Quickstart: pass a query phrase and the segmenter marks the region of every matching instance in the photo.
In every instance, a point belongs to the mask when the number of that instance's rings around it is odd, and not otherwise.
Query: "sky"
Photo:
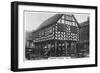
[[[40,25],[41,24],[46,20],[51,17],[55,15],[57,13],[48,13],[44,12],[46,13],[42,12],[25,12],[25,31],[32,31],[37,29]],[[75,17],[78,22],[81,23],[87,20],[88,14],[74,14]],[[67,13],[66,12],[66,14],[67,14]]]

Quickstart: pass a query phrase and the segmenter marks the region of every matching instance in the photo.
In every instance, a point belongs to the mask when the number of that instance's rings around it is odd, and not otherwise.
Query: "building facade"
[[[79,35],[80,32],[79,25],[76,19],[75,19],[74,15],[70,14],[57,14],[52,17],[48,19],[40,25],[40,27],[36,30],[32,32],[32,36],[33,34],[32,39],[33,37],[32,44],[35,46],[31,49],[33,50],[31,56],[32,54],[31,59],[39,59],[53,57],[77,57],[77,51],[76,44],[79,43],[80,37],[79,38],[80,33]]]
[[[89,57],[89,18],[86,19],[88,20],[80,24],[80,41],[78,46],[78,50],[77,50],[79,55],[85,57]]]

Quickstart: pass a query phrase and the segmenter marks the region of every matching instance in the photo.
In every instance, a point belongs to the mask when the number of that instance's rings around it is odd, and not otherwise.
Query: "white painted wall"
[[[14,0],[0,0],[0,35],[1,33],[0,38],[0,73],[11,73],[10,68],[10,52],[11,54],[10,49],[11,49],[10,46],[11,45],[10,42],[10,37],[11,31],[10,33],[11,28],[10,25],[11,27],[10,22],[11,24],[11,19],[10,6],[10,2]],[[23,1],[38,2],[50,3],[54,3],[67,4],[71,4],[86,5],[91,5],[98,6],[98,13],[100,13],[100,0],[20,0]],[[40,71],[36,71],[33,72],[39,73],[45,73],[43,72],[48,73],[56,73],[54,72],[58,73],[62,73],[60,72],[67,73],[65,72],[70,73],[88,73],[86,72],[91,73],[99,73],[100,71],[100,65],[98,67],[82,68],[65,69],[49,70]],[[98,52],[100,52],[100,46],[98,46]],[[99,20],[100,17],[98,17],[98,24],[100,23]],[[98,58],[98,59],[99,65],[100,63],[100,58]],[[98,34],[98,37],[100,37],[100,34]],[[100,38],[98,38],[99,43]],[[30,73],[32,73],[33,71],[30,71]],[[100,16],[100,14],[97,15]],[[100,27],[100,25],[97,26]],[[97,30],[100,31],[100,29]],[[100,54],[100,53],[98,54],[99,56]],[[19,0],[15,0],[17,1]]]

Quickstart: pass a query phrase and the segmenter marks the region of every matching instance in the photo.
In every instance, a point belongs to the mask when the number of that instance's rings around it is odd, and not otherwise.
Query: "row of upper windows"
[[[44,38],[37,38],[33,41],[36,42],[48,40],[54,39],[54,37],[48,37]]]
[[[74,35],[59,35],[55,34],[55,38],[59,38],[64,39],[62,38],[69,39],[79,39],[79,36],[77,35],[72,36]],[[51,37],[53,37],[53,35],[51,36],[45,37],[34,39],[38,41],[46,40],[49,39],[47,40],[51,39],[55,39]]]
[[[71,40],[78,41],[79,39],[79,37],[75,36],[62,37],[57,37],[56,35],[55,39],[66,40]],[[47,40],[54,39],[53,35],[52,37],[40,38],[41,39],[38,38],[33,41],[35,42],[43,41]]]
[[[64,36],[68,35],[75,36],[79,36],[79,34],[70,33],[62,34],[57,33],[54,35],[60,36]]]
[[[59,38],[55,37],[55,39],[64,40],[68,40],[79,41],[79,38],[65,38],[57,37]]]
[[[68,15],[64,14],[58,21],[58,23],[61,23],[74,26],[77,26],[77,22],[76,24],[75,20],[72,15]]]
[[[72,15],[66,15],[66,14],[61,17],[61,18],[66,20],[75,21]]]
[[[53,31],[52,27],[49,27],[40,31],[35,34],[36,38],[43,37],[41,36],[46,36],[52,33]]]
[[[77,26],[77,23],[73,21],[74,22],[62,19],[59,19],[57,23],[60,23],[69,25],[73,26]]]
[[[66,38],[64,37],[71,38],[79,38],[79,36],[75,35],[76,36],[70,35],[55,35],[55,37],[59,37]]]

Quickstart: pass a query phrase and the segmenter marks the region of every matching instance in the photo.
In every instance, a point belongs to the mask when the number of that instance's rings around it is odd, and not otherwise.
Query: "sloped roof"
[[[77,20],[73,14],[72,16],[74,19],[78,26],[79,28],[80,26]]]
[[[89,21],[85,21],[81,23],[80,26],[81,27],[89,25]]]
[[[49,18],[40,25],[37,29],[38,30],[42,29],[42,28],[54,23],[57,22],[58,18],[59,20],[63,14],[57,14]]]
[[[55,14],[55,15],[51,17],[46,20],[41,24],[40,25],[35,31],[32,32],[35,32],[47,26],[55,23],[56,21],[57,23],[57,19],[58,20],[65,14]],[[73,14],[72,16],[77,23],[78,27],[79,25],[79,24]]]
[[[32,35],[33,37],[32,32],[26,31],[25,34],[25,40],[27,41],[28,40],[32,40]]]

